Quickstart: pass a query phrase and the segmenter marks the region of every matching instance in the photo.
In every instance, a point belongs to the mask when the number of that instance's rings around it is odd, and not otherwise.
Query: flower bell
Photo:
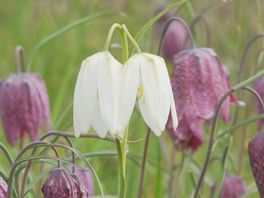
[[[145,122],[152,130],[158,137],[164,129],[170,112],[172,116],[172,125],[175,131],[178,124],[176,110],[170,82],[168,73],[165,62],[163,58],[152,54],[146,53],[138,53],[129,58],[129,59],[124,65],[122,85],[122,96],[120,117],[121,119],[121,128],[125,128],[131,115],[136,101],[137,100],[139,105],[139,109],[142,115]]]
[[[204,48],[196,48],[194,49],[186,50],[174,56],[173,60],[174,68],[171,83],[179,120],[179,129],[173,130],[170,118],[167,124],[167,128],[173,137],[176,147],[178,147],[179,143],[184,143],[184,146],[196,150],[203,142],[204,138],[203,125],[204,121],[209,120],[213,117],[217,104],[224,95],[230,88],[230,83],[218,58],[214,51],[212,49]],[[229,99],[225,100],[221,109],[221,115],[224,121],[228,123],[230,111],[230,102],[240,104],[233,95],[230,95]]]
[[[163,53],[166,58],[170,60],[172,60],[173,56],[183,50],[192,48],[192,44],[187,27],[187,26],[183,20],[179,18],[175,18],[178,20],[174,20],[170,23],[168,28],[164,36],[162,46]]]
[[[264,167],[264,132],[260,132],[255,135],[255,136],[250,142],[248,147],[248,151],[251,168],[258,188],[259,194],[260,192],[261,197],[264,197],[264,171],[263,173]]]
[[[75,88],[74,97],[73,113],[74,117],[74,126],[75,136],[78,137],[82,134],[86,134],[92,127],[97,132],[100,137],[104,138],[109,130],[112,135],[118,135],[122,136],[118,117],[119,117],[120,89],[122,64],[117,61],[108,51],[97,53],[85,59],[82,63],[81,69],[78,76]]]
[[[73,176],[76,180],[78,179],[79,181],[85,189],[85,191],[89,196],[93,196],[95,195],[94,188],[93,178],[90,172],[91,171],[88,171],[81,169],[77,167],[75,167],[75,174]]]
[[[8,187],[6,183],[0,175],[0,198],[6,198],[7,196]]]
[[[220,198],[238,198],[244,195],[245,194],[247,189],[246,184],[242,179],[236,176],[231,175],[227,175],[224,180],[224,182],[222,187],[221,194]],[[215,184],[212,188],[212,194],[214,194],[216,186]]]
[[[37,74],[24,73],[20,73],[11,75],[1,83],[0,94],[0,117],[1,117],[5,134],[9,143],[14,146],[18,139],[23,139],[26,135],[28,133],[30,137],[31,141],[37,140],[39,136],[39,131],[43,122],[46,130],[50,130],[51,128],[49,101],[46,87],[44,82],[41,76]]]
[[[64,198],[87,198],[89,194],[84,193],[80,184],[76,179],[69,174],[63,169],[59,168],[57,168],[52,171],[49,177],[44,184],[41,189],[45,198],[59,198],[57,197]]]
[[[260,96],[263,101],[264,97],[264,77],[261,78],[255,81],[254,85],[253,87]],[[262,114],[264,113],[260,103],[261,102],[257,101],[257,112],[258,114]],[[259,124],[261,127],[264,126],[264,120],[261,120],[259,123]]]

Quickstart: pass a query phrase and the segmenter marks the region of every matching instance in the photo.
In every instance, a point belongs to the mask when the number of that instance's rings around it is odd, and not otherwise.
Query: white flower
[[[82,134],[86,134],[92,127],[97,132],[100,137],[105,137],[109,130],[112,135],[117,135],[120,131],[119,113],[121,76],[122,70],[122,64],[117,61],[109,52],[99,52],[85,59],[82,63],[81,68],[77,80],[74,94],[73,117],[75,136],[78,137]]]
[[[120,121],[121,129],[124,129],[129,121],[134,108],[137,97],[138,97],[139,108],[145,122],[158,137],[161,133],[164,130],[170,111],[172,116],[173,124],[175,130],[178,124],[178,123],[174,100],[171,86],[167,69],[165,62],[163,58],[158,56],[146,53],[139,53],[134,55],[128,60],[124,66],[122,77],[122,82],[120,114]]]

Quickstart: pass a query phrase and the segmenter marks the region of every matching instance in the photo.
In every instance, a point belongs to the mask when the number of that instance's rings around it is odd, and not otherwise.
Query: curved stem
[[[26,72],[27,69],[26,66],[24,55],[24,51],[22,46],[16,46],[15,53],[16,67],[17,73]]]
[[[33,161],[28,161],[28,163],[25,169],[24,173],[22,177],[21,192],[21,194],[24,194],[25,184],[26,184],[27,176],[29,172],[32,162]],[[69,146],[73,148],[73,145],[71,141],[68,137],[60,135],[61,134],[55,133],[48,133],[46,134],[40,138],[40,141],[42,141],[49,137],[49,136],[53,136],[55,135],[61,137],[62,137],[66,140],[69,145]],[[72,164],[75,164],[75,155],[73,151],[72,154]],[[33,156],[37,150],[38,149],[34,149],[31,154]],[[75,166],[72,166],[72,171],[74,174],[75,170]]]
[[[114,23],[111,27],[108,33],[106,41],[104,46],[104,50],[107,51],[109,50],[109,48],[111,41],[113,35],[116,29],[121,30],[122,28],[120,24],[116,23]]]
[[[158,50],[158,54],[160,54],[161,50],[161,49],[165,35],[170,26],[173,21],[177,21],[181,23],[184,26],[188,33],[189,37],[191,41],[192,48],[195,48],[195,44],[191,31],[189,27],[181,18],[177,17],[173,17],[171,18],[165,23],[162,33],[161,38],[159,44]],[[185,44],[186,42],[188,38],[188,36],[185,41]]]
[[[206,17],[202,15],[200,15],[196,17],[192,22],[190,26],[191,31],[194,32],[194,26],[200,21],[202,21],[206,29],[207,41],[207,47],[211,47],[211,29],[208,21]]]
[[[234,92],[234,91],[235,90],[231,89],[222,97],[217,106],[216,111],[214,115],[213,123],[212,126],[211,133],[208,146],[206,157],[203,167],[202,171],[199,178],[195,191],[194,196],[194,198],[198,198],[200,189],[202,185],[203,180],[209,164],[211,155],[212,149],[214,142],[214,136],[216,132],[217,122],[222,105],[226,99],[227,98],[228,98],[230,94]]]
[[[142,159],[141,168],[140,179],[139,179],[138,196],[136,197],[140,198],[142,197],[143,187],[144,180],[145,170],[146,163],[147,157],[148,148],[150,137],[150,135],[151,131],[149,127],[148,126],[145,142],[144,147],[144,151]]]
[[[50,147],[57,147],[67,149],[73,152],[79,157],[81,158],[86,165],[87,166],[91,169],[99,185],[100,190],[102,195],[102,197],[104,197],[104,193],[102,188],[101,183],[94,169],[82,154],[80,151],[79,153],[79,151],[67,146],[59,144],[51,144],[47,142],[41,141],[37,141],[39,142],[34,142],[30,144],[23,149],[23,151],[21,151],[16,159],[17,159],[21,158],[18,156],[22,156],[26,151],[26,150],[35,148],[36,147],[43,147],[41,146]],[[15,162],[11,170],[10,176],[9,177],[8,186],[12,186],[14,170],[15,169],[14,167],[18,161],[19,160],[15,160]],[[10,198],[11,194],[11,189],[8,189],[8,198]]]
[[[14,162],[15,163],[20,159],[25,152],[27,152],[28,149],[31,149],[31,146],[38,145],[43,145],[43,143],[47,145],[48,144],[50,143],[44,142],[46,143],[42,142],[37,141],[39,142],[34,142],[34,144],[31,144],[27,146],[21,151],[17,157]],[[21,198],[24,193],[24,188],[26,184],[26,179],[27,173],[24,178],[23,176],[21,187],[21,189],[19,193],[19,195]],[[54,152],[56,156],[57,157],[59,158],[58,152],[56,150],[53,146],[51,147]],[[59,159],[58,162],[58,167],[62,166],[61,165]],[[18,190],[19,192],[19,189]]]
[[[201,174],[194,194],[194,197],[197,198],[199,194],[199,191],[201,187],[203,180],[205,174],[207,170],[209,162],[210,162],[210,158],[212,150],[212,147],[214,143],[214,135],[216,131],[217,121],[221,107],[225,100],[230,94],[239,89],[245,90],[250,92],[251,93],[258,99],[261,104],[261,105],[264,110],[264,105],[262,100],[258,93],[254,91],[254,89],[247,87],[241,87],[241,85],[244,85],[246,81],[247,83],[250,82],[249,79],[237,85],[232,89],[230,90],[223,96],[218,104],[214,117],[213,122],[211,133],[209,141],[208,149],[206,157]]]
[[[116,140],[110,136],[107,136],[104,138],[99,137],[97,134],[83,134],[78,138],[89,138],[103,140],[111,142],[114,142],[115,144]],[[70,138],[76,138],[74,134],[74,132],[70,132],[54,131],[49,131],[48,134],[59,135],[57,136],[62,136]]]
[[[138,44],[142,38],[145,34],[150,28],[155,23],[164,15],[178,6],[183,5],[189,1],[190,0],[181,0],[174,3],[173,3],[167,7],[154,17],[149,20],[137,33],[135,37],[135,40]],[[135,47],[132,47],[130,51],[130,54],[133,54],[135,49]]]
[[[139,46],[128,30],[124,24],[122,24],[122,27],[128,38],[132,43],[140,54],[141,50]]]
[[[10,165],[12,166],[13,162],[12,158],[9,152],[8,151],[8,150],[5,146],[5,145],[0,142],[0,150],[2,150],[2,151],[6,157]]]
[[[240,64],[240,66],[238,74],[238,82],[240,82],[242,77],[243,71],[244,73],[245,66],[245,62],[251,46],[255,43],[255,41],[261,38],[263,39],[264,37],[264,33],[259,33],[261,34],[258,34],[252,37],[248,42],[244,51]]]

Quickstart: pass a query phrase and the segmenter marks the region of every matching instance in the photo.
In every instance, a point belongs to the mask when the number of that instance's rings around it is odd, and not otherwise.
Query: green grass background
[[[104,43],[110,26],[115,22],[125,23],[133,36],[152,17],[155,9],[163,1],[139,0],[14,0],[0,0],[0,79],[4,79],[10,74],[15,72],[14,50],[16,45],[21,45],[25,48],[26,59],[28,60],[34,47],[40,40],[68,24],[84,17],[98,13],[114,12],[111,16],[97,18],[91,22],[80,26],[66,33],[47,45],[36,54],[31,70],[41,74],[45,80],[47,85],[50,99],[51,113],[54,130],[72,131],[72,110],[71,106],[74,88],[81,61],[88,56],[103,49]],[[200,13],[204,13],[210,25],[212,38],[212,45],[223,63],[228,66],[231,74],[231,80],[233,84],[237,84],[237,73],[245,45],[252,36],[263,31],[264,0],[226,0],[225,4],[219,0],[193,0],[182,8],[179,15],[189,23]],[[176,165],[180,163],[181,153],[174,151],[170,137],[165,131],[159,139],[151,134],[143,197],[191,197],[194,187],[190,178],[194,177],[197,181],[199,174],[199,169],[202,165],[206,154],[210,128],[206,127],[206,142],[199,151],[192,154],[188,153],[189,159],[185,173],[180,177],[176,169],[174,175],[172,188],[174,195],[168,193],[169,181],[172,176],[172,160],[174,155]],[[118,184],[118,162],[116,157],[95,157],[89,159],[99,176],[106,194],[116,195]],[[129,149],[137,163],[128,160],[127,168],[128,198],[137,197],[137,190],[140,171],[139,165],[143,151],[144,141],[130,145]],[[101,151],[115,151],[116,145],[96,140],[77,140],[73,141],[77,148],[84,153],[91,153]],[[131,120],[129,134],[129,140],[145,139],[146,127],[139,114],[135,112]],[[209,168],[202,192],[203,197],[209,197],[211,185],[214,181],[219,179],[222,171],[220,162],[215,160]],[[237,174],[239,148],[241,144],[241,130],[237,130],[228,162],[228,172]],[[253,46],[246,60],[246,71],[243,79],[253,74],[252,70],[257,64],[256,57],[257,51],[262,47],[263,43],[260,38]],[[149,31],[139,44],[144,51],[155,53],[160,39],[153,31]],[[244,170],[241,176],[246,182],[248,187],[248,192],[253,192],[247,197],[258,197],[254,181],[250,169],[247,156],[245,153],[244,164]],[[198,23],[195,27],[194,38],[198,47],[206,47],[206,36],[204,27],[202,23]],[[247,107],[251,110],[250,117],[255,115],[255,103],[249,98],[243,98],[248,101],[247,106],[241,110],[240,120],[244,120],[243,113]],[[224,138],[214,151],[213,156],[222,158],[223,150],[227,143]],[[19,147],[13,148],[8,146],[2,130],[0,128],[0,141],[7,145],[14,157],[19,151]],[[247,128],[249,141],[256,131],[256,126],[252,125]],[[30,174],[34,178],[41,174],[40,168],[35,165]],[[0,166],[5,170],[9,170],[8,164],[5,162],[5,158],[1,156]],[[38,193],[43,180],[34,187],[34,193]],[[120,51],[113,49],[112,52],[120,58]],[[219,130],[229,127],[220,123],[218,126]],[[118,37],[114,36],[113,43],[119,43]],[[203,10],[212,5],[214,7],[207,12]],[[98,187],[95,182],[97,194],[99,194]],[[172,65],[167,63],[170,70]],[[264,63],[260,60],[260,66]],[[49,166],[43,166],[48,170]],[[35,197],[31,194],[27,197]]]

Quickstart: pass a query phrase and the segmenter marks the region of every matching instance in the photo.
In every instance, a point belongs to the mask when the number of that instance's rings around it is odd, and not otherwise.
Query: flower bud
[[[7,193],[8,187],[6,183],[0,175],[0,198],[6,198],[7,197]]]
[[[64,170],[65,169],[54,169],[51,173],[49,177],[44,184],[41,189],[45,198],[59,198],[57,197],[64,198],[87,198],[88,196],[82,188],[82,187],[78,181]]]
[[[31,141],[37,140],[39,136],[39,130],[43,121],[46,130],[51,130],[50,116],[49,101],[47,92],[45,84],[43,80],[38,74],[21,73],[11,75],[1,83],[0,96],[0,117],[1,117],[5,134],[9,143],[14,146],[18,138],[19,139],[23,139],[26,135],[28,133],[30,137]]]
[[[264,197],[264,154],[264,132],[259,132],[261,133],[256,134],[254,138],[250,142],[248,148],[249,158],[252,171],[255,178],[256,183],[261,197]]]
[[[260,96],[263,102],[264,98],[264,77],[263,77],[255,81],[253,88],[255,89],[255,90]],[[258,114],[262,114],[264,113],[262,109],[262,107],[259,101],[257,101],[257,112]],[[259,123],[259,124],[261,127],[264,126],[264,120],[261,120]]]
[[[218,58],[214,51],[208,48],[198,48],[194,49],[186,50],[173,57],[173,62],[174,66],[173,75],[171,81],[179,122],[179,127],[175,130],[173,130],[169,119],[167,124],[167,128],[171,134],[177,148],[179,143],[184,144],[185,147],[195,150],[203,143],[204,137],[203,127],[202,126],[204,122],[210,120],[213,116],[216,110],[216,106],[224,95],[230,88],[230,83]],[[230,103],[233,102],[237,104],[239,103],[233,95],[230,95],[229,99],[225,100],[222,106],[220,114],[225,122],[228,122],[230,111]]]
[[[192,43],[186,26],[179,20],[176,20],[172,21],[167,30],[164,36],[163,41],[162,47],[164,56],[168,59],[171,60],[175,54],[177,54],[181,51],[185,50],[186,49],[192,48]]]
[[[85,191],[87,192],[89,196],[93,196],[95,194],[94,189],[94,187],[93,178],[90,171],[86,171],[77,167],[75,167],[75,174],[73,176],[74,178],[78,178],[79,182],[85,187]]]
[[[245,194],[246,190],[247,190],[246,185],[246,183],[240,178],[236,176],[231,175],[227,175],[224,180],[224,182],[221,190],[221,194],[220,198],[238,198]],[[216,186],[217,185],[213,185],[212,190],[212,194],[214,194]]]

